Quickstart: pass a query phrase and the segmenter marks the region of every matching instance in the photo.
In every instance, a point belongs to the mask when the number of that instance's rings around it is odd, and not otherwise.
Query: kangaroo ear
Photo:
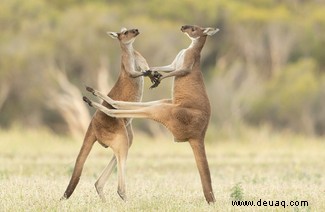
[[[125,33],[123,32],[127,31],[127,28],[123,27],[121,29],[121,33]]]
[[[216,29],[208,27],[209,28],[205,28],[203,32],[203,34],[211,36],[215,34],[215,33],[219,31],[219,30],[217,27]]]
[[[108,35],[114,39],[117,39],[118,37],[118,33],[114,32],[107,32]]]

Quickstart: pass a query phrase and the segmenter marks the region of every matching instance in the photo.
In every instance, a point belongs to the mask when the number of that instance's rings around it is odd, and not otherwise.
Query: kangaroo
[[[83,169],[84,164],[93,145],[97,141],[106,148],[111,147],[115,154],[110,161],[96,182],[95,185],[97,192],[102,200],[105,201],[103,190],[105,184],[108,178],[117,164],[118,162],[118,193],[123,200],[126,200],[125,191],[125,181],[124,177],[125,167],[125,162],[129,147],[131,146],[133,138],[133,132],[131,124],[131,118],[117,119],[109,116],[97,109],[90,123],[84,138],[83,144],[77,157],[73,173],[68,186],[62,198],[60,199],[67,199],[70,197],[78,183]],[[142,57],[140,53],[134,50],[133,43],[136,37],[139,33],[138,29],[130,29],[122,28],[120,32],[107,32],[111,37],[118,40],[122,51],[121,54],[121,68],[119,76],[116,83],[108,94],[111,98],[123,101],[141,101],[143,90],[143,79],[144,71],[150,69],[144,57]],[[107,108],[111,108],[109,104],[103,101],[103,107]]]
[[[153,77],[154,87],[158,85],[162,79],[169,77],[174,77],[173,94],[172,99],[165,99],[156,101],[136,103],[114,100],[89,87],[86,89],[105,101],[117,109],[111,109],[90,100],[86,97],[83,98],[89,105],[95,107],[109,116],[119,118],[144,118],[151,119],[164,125],[173,134],[175,142],[183,142],[188,141],[192,148],[200,176],[205,198],[208,203],[214,203],[215,199],[212,187],[210,172],[206,156],[204,140],[211,113],[210,105],[203,78],[200,68],[200,54],[208,36],[215,34],[220,29],[208,28],[204,28],[197,26],[186,25],[181,27],[181,31],[187,35],[192,41],[189,47],[180,51],[174,60],[170,65],[159,67],[152,67],[150,71],[162,71],[166,75]]]

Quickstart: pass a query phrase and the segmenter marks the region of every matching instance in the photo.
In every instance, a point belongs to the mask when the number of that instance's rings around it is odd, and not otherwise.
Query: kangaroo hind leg
[[[109,177],[116,166],[117,165],[117,161],[115,156],[113,156],[111,160],[107,166],[106,166],[101,175],[98,179],[95,184],[96,190],[103,202],[107,201],[106,200],[106,199],[103,192],[104,187]],[[129,149],[131,145],[133,140],[133,134],[132,125],[130,124],[125,128],[127,129],[128,141]]]
[[[114,155],[111,160],[108,165],[107,165],[98,179],[95,184],[95,187],[98,194],[104,203],[106,200],[106,199],[103,192],[104,187],[109,177],[113,171],[116,166],[117,162],[116,158]]]
[[[115,155],[117,161],[118,179],[118,188],[117,192],[121,198],[125,201],[126,201],[126,193],[125,176],[126,166],[126,162],[129,146],[128,138],[126,130],[125,131],[117,136],[114,140],[114,141],[110,147],[111,147]]]

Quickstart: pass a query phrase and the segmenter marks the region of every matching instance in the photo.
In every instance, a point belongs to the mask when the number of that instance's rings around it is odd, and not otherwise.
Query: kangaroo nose
[[[187,29],[188,28],[190,27],[188,25],[184,25],[181,27],[181,31],[183,31]]]
[[[134,29],[134,32],[137,33],[139,32],[138,29]]]

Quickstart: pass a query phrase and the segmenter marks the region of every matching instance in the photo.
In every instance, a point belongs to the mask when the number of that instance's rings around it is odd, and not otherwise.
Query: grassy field
[[[213,205],[206,204],[202,193],[200,181],[191,149],[187,143],[173,143],[171,137],[151,139],[145,136],[136,134],[134,143],[129,153],[127,165],[127,188],[128,202],[123,202],[117,195],[117,179],[116,172],[112,174],[105,188],[105,193],[108,199],[107,203],[102,203],[96,193],[94,183],[99,175],[110,159],[112,154],[112,150],[102,148],[99,144],[95,145],[86,163],[82,177],[78,186],[69,200],[59,201],[69,181],[74,164],[75,158],[81,145],[81,141],[58,136],[42,131],[26,131],[13,130],[9,131],[0,131],[0,211],[239,211],[325,211],[325,142],[320,139],[308,139],[296,136],[271,134],[262,130],[240,140],[228,138],[222,141],[210,140],[207,149],[215,194],[217,202]],[[233,206],[231,201],[235,199],[245,201],[275,201],[286,201],[286,206],[253,206]],[[308,201],[308,206],[287,206],[292,201]]]

